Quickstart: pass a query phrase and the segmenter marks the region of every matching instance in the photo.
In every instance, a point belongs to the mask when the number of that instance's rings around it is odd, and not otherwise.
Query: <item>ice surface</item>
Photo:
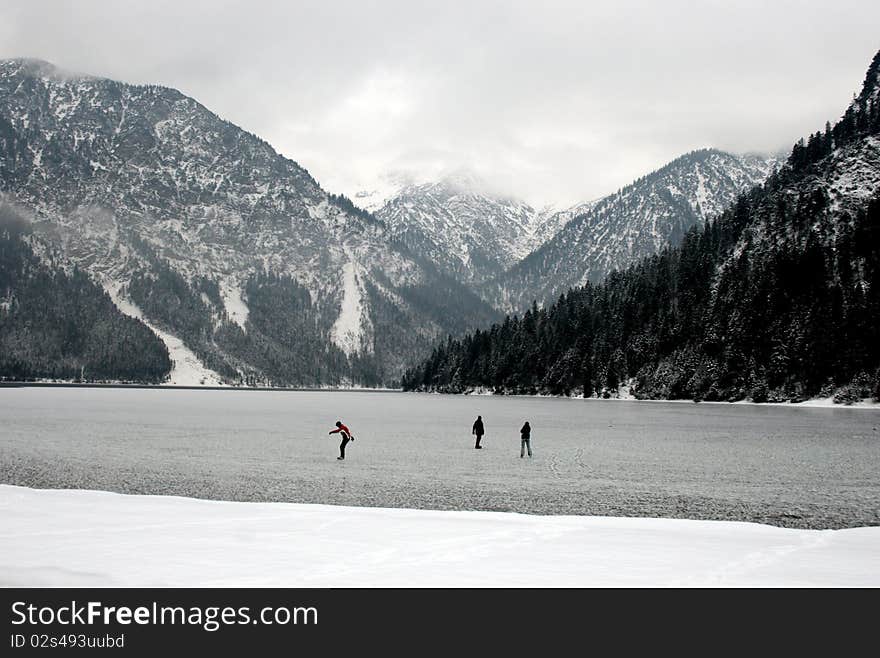
[[[53,388],[0,388],[0,482],[39,488],[80,488],[143,494],[168,494],[227,500],[602,516],[666,517],[760,522],[780,526],[819,529],[880,525],[880,414],[869,409],[819,409],[778,406],[520,398],[511,396],[452,396],[371,392]],[[339,440],[327,434],[337,419],[347,424],[357,436],[344,463],[336,461]],[[525,419],[531,422],[534,459],[519,459],[519,429]],[[484,450],[474,451],[471,426],[478,413],[485,420]]]
[[[129,496],[102,492],[36,490],[0,484],[0,507],[4,522],[4,539],[0,547],[0,586],[108,586],[435,587],[756,586],[880,586],[880,527],[821,531],[785,529],[748,523],[601,517],[535,516],[490,512],[449,512],[273,503],[233,503],[169,497]]]

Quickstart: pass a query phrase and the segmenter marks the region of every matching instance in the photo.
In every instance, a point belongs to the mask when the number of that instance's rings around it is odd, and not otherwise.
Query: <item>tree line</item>
[[[0,379],[20,381],[43,379],[161,383],[173,367],[166,347],[151,330],[139,321],[121,313],[103,289],[96,285],[86,273],[76,268],[66,269],[62,264],[39,258],[31,247],[29,226],[10,206],[0,204]]]

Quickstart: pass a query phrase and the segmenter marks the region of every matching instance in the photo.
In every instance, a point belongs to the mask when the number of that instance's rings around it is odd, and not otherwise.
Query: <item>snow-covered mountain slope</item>
[[[405,184],[376,210],[376,216],[386,223],[392,233],[410,249],[460,281],[474,285],[503,272],[553,236],[571,217],[585,209],[587,203],[563,210],[548,208],[537,210],[523,201],[490,191],[489,186],[477,176],[468,172],[457,172],[436,181]],[[364,201],[368,202],[372,195],[365,195]]]
[[[382,223],[344,198],[327,194],[302,166],[276,153],[268,143],[225,121],[176,90],[158,86],[139,86],[64,72],[45,62],[19,59],[0,62],[0,189],[15,203],[32,211],[36,234],[121,297],[135,303],[150,323],[180,340],[210,367],[229,379],[252,377],[281,384],[332,383],[347,379],[375,382],[392,380],[406,361],[438,336],[462,329],[462,316],[442,306],[452,298],[472,305],[467,316],[473,322],[490,315],[481,301],[397,245]]]
[[[740,156],[715,150],[691,152],[608,197],[562,209],[550,206],[538,210],[520,200],[492,193],[486,183],[471,173],[457,173],[432,182],[400,183],[396,192],[383,191],[391,196],[381,205],[376,203],[380,192],[366,194],[358,202],[372,209],[399,241],[428,262],[468,286],[492,304],[507,311],[519,311],[536,298],[542,301],[569,287],[590,280],[599,281],[605,274],[678,240],[688,228],[722,211],[740,192],[762,182],[775,167],[775,159],[754,155]]]
[[[523,247],[527,249],[526,256],[554,238],[572,219],[587,212],[602,199],[579,203],[572,206],[559,208],[555,205],[548,205],[539,210],[536,218],[532,225],[532,232],[523,243]]]
[[[730,257],[724,262],[719,275],[736,279],[741,260],[755,260],[823,249],[835,256],[834,270],[822,273],[845,282],[864,295],[871,286],[866,279],[867,271],[877,269],[862,253],[851,254],[851,246],[842,246],[851,237],[857,216],[880,203],[880,108],[880,51],[869,67],[861,92],[854,98],[837,124],[798,142],[787,161],[773,178],[779,188],[743,232]],[[878,225],[873,223],[873,233],[856,248],[868,250],[875,247],[880,236]],[[791,215],[795,221],[780,221],[780,215]],[[815,276],[816,272],[804,273]]]
[[[414,183],[399,175],[357,202],[372,207],[387,199],[373,216],[344,198],[329,194],[298,164],[277,154],[266,142],[225,121],[179,91],[157,86],[138,86],[64,72],[36,59],[0,61],[0,192],[33,216],[36,236],[102,284],[119,304],[135,306],[175,353],[186,347],[209,377],[288,384],[351,381],[386,384],[438,337],[492,321],[490,305],[512,311],[620,266],[676,240],[690,226],[721,210],[740,191],[764,179],[773,162],[712,151],[693,152],[607,198],[564,209],[534,209],[525,202],[497,194],[472,174],[460,173],[429,183]]]
[[[571,287],[590,281],[600,281],[608,273],[679,240],[689,228],[722,211],[743,191],[764,181],[776,166],[776,159],[754,155],[740,156],[712,149],[689,153],[576,213],[568,223],[551,238],[489,285],[487,295],[498,307],[514,311],[522,310],[535,299],[542,303]]]

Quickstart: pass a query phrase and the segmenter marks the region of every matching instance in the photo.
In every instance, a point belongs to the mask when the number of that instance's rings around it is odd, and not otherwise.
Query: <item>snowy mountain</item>
[[[776,159],[754,155],[740,156],[712,149],[693,152],[680,157],[658,170],[637,180],[619,191],[585,207],[547,241],[494,281],[486,294],[496,305],[507,310],[523,310],[535,299],[542,303],[555,297],[562,291],[589,281],[598,282],[610,271],[624,267],[644,256],[656,253],[667,244],[677,242],[689,228],[721,212],[743,191],[764,181],[776,166]]]
[[[462,330],[467,322],[492,317],[484,303],[403,246],[397,245],[385,225],[344,198],[326,193],[301,165],[276,153],[269,144],[222,119],[173,88],[133,85],[65,72],[45,62],[21,59],[0,61],[0,193],[32,219],[34,238],[57,250],[103,286],[123,312],[142,319],[164,339],[185,349],[220,380],[304,384],[354,382],[375,383],[393,381],[407,360],[439,336]]]
[[[497,309],[521,311],[536,298],[543,302],[569,287],[593,280],[679,239],[688,228],[721,211],[741,191],[765,179],[775,161],[708,150],[688,154],[606,198],[566,208],[538,208],[495,191],[477,176],[461,171],[435,181],[417,182],[401,174],[385,177],[377,187],[349,199],[326,192],[299,164],[276,153],[268,143],[225,121],[176,90],[158,86],[139,86],[65,72],[45,62],[19,59],[0,62],[0,195],[32,223],[31,242],[86,271],[110,296],[120,311],[145,323],[166,346],[175,364],[168,381],[180,384],[258,382],[281,384],[390,383],[438,337],[458,333],[493,320]]]
[[[583,206],[561,211],[548,208],[538,211],[523,201],[492,192],[487,184],[474,174],[467,172],[457,172],[436,181],[405,184],[374,212],[382,220],[397,239],[443,271],[463,282],[473,285],[500,274],[555,234],[570,217],[582,210]]]
[[[628,394],[640,398],[779,402],[821,397],[847,404],[880,398],[880,77],[880,51],[870,65],[862,91],[850,103],[841,119],[795,144],[788,159],[761,184],[740,195],[722,213],[689,230],[679,242],[595,283],[573,288],[542,309],[536,307],[483,331],[438,345],[431,357],[404,377],[404,388],[453,392],[488,390],[504,393],[538,393],[617,396],[623,383]],[[651,230],[669,221],[650,202],[672,198],[675,163],[621,192],[569,224],[559,236],[530,257],[535,270],[550,265],[570,281],[589,279],[593,271],[555,257],[565,255],[557,241],[568,238],[586,250],[604,234],[588,231],[613,217],[611,210],[631,204],[642,213],[646,241],[658,236]],[[685,157],[704,178],[720,154],[702,151]],[[682,190],[681,176],[674,189]]]
[[[491,192],[489,186],[473,174],[460,172],[429,183],[399,182],[397,190],[384,189],[385,203],[375,203],[381,193],[365,193],[358,202],[372,209],[402,244],[497,307],[507,311],[523,310],[536,298],[542,302],[573,285],[600,280],[605,274],[678,240],[688,228],[722,211],[739,193],[766,179],[777,160],[756,155],[740,156],[715,150],[692,152],[607,197],[560,210],[553,206],[537,209],[520,200]]]

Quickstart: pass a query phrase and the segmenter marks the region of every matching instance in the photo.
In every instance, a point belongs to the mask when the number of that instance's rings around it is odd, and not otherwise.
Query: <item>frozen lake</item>
[[[562,514],[740,520],[803,528],[837,528],[880,524],[880,413],[875,410],[473,396],[452,396],[375,392],[312,392],[65,388],[0,388],[0,482],[42,488],[99,489],[127,493],[169,494],[216,499]],[[357,440],[348,446],[346,462],[337,461],[339,438],[326,435],[338,418],[351,427]],[[519,430],[524,420],[531,421],[534,459],[519,459]],[[483,414],[487,432],[481,452],[474,450],[470,429],[476,414]]]

